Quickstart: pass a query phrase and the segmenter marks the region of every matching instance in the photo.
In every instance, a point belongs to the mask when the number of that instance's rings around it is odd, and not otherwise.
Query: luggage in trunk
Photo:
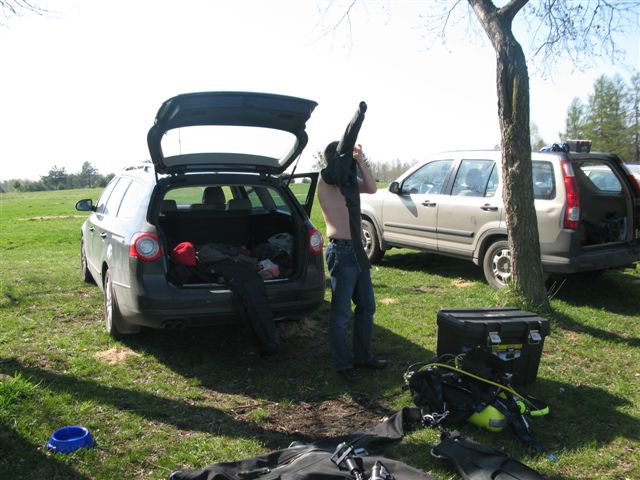
[[[264,280],[286,279],[295,271],[297,236],[290,216],[278,213],[267,213],[254,215],[241,211],[194,210],[164,212],[159,219],[159,225],[164,237],[166,251],[171,252],[176,246],[186,242],[193,244],[196,250],[197,265],[187,270],[170,262],[168,274],[173,283],[188,285],[203,283],[226,283],[221,275],[211,274],[208,266],[222,259],[230,259],[244,264],[260,273]]]

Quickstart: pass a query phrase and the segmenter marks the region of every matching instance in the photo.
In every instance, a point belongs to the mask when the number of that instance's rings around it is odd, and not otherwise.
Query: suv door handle
[[[430,207],[435,207],[437,203],[426,200],[427,201],[425,201],[421,203],[423,206]]]
[[[105,238],[107,238],[108,234],[104,232],[103,231],[100,235],[100,237],[104,239]]]
[[[95,230],[96,229],[92,226],[90,226],[89,229],[89,231],[94,232]]]
[[[489,204],[486,204],[480,207],[483,211],[497,211],[498,209],[498,207],[497,206],[493,206]]]

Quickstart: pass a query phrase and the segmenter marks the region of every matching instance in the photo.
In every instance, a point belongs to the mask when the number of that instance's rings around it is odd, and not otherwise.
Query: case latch
[[[488,344],[491,345],[501,344],[501,338],[498,332],[489,332],[488,337]]]
[[[529,343],[532,344],[538,344],[542,341],[542,337],[539,332],[538,330],[531,330],[529,333]]]

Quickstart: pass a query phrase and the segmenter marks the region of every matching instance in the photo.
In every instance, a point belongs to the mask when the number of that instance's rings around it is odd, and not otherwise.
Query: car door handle
[[[92,225],[90,228],[89,226],[89,231],[92,232],[96,231],[95,230],[95,229]]]
[[[425,201],[421,203],[423,206],[430,207],[435,207],[437,203],[426,200],[427,201]]]
[[[104,232],[100,234],[100,237],[104,239],[105,238],[107,238],[108,234]]]
[[[489,204],[486,204],[480,207],[483,211],[497,211],[498,209],[498,207],[497,206],[493,206]]]

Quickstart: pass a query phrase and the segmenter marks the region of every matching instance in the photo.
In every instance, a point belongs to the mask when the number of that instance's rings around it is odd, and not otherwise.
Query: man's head
[[[329,160],[335,156],[339,142],[337,141],[332,141],[334,142],[329,143],[325,149],[323,154],[324,158],[326,164],[328,164]]]

